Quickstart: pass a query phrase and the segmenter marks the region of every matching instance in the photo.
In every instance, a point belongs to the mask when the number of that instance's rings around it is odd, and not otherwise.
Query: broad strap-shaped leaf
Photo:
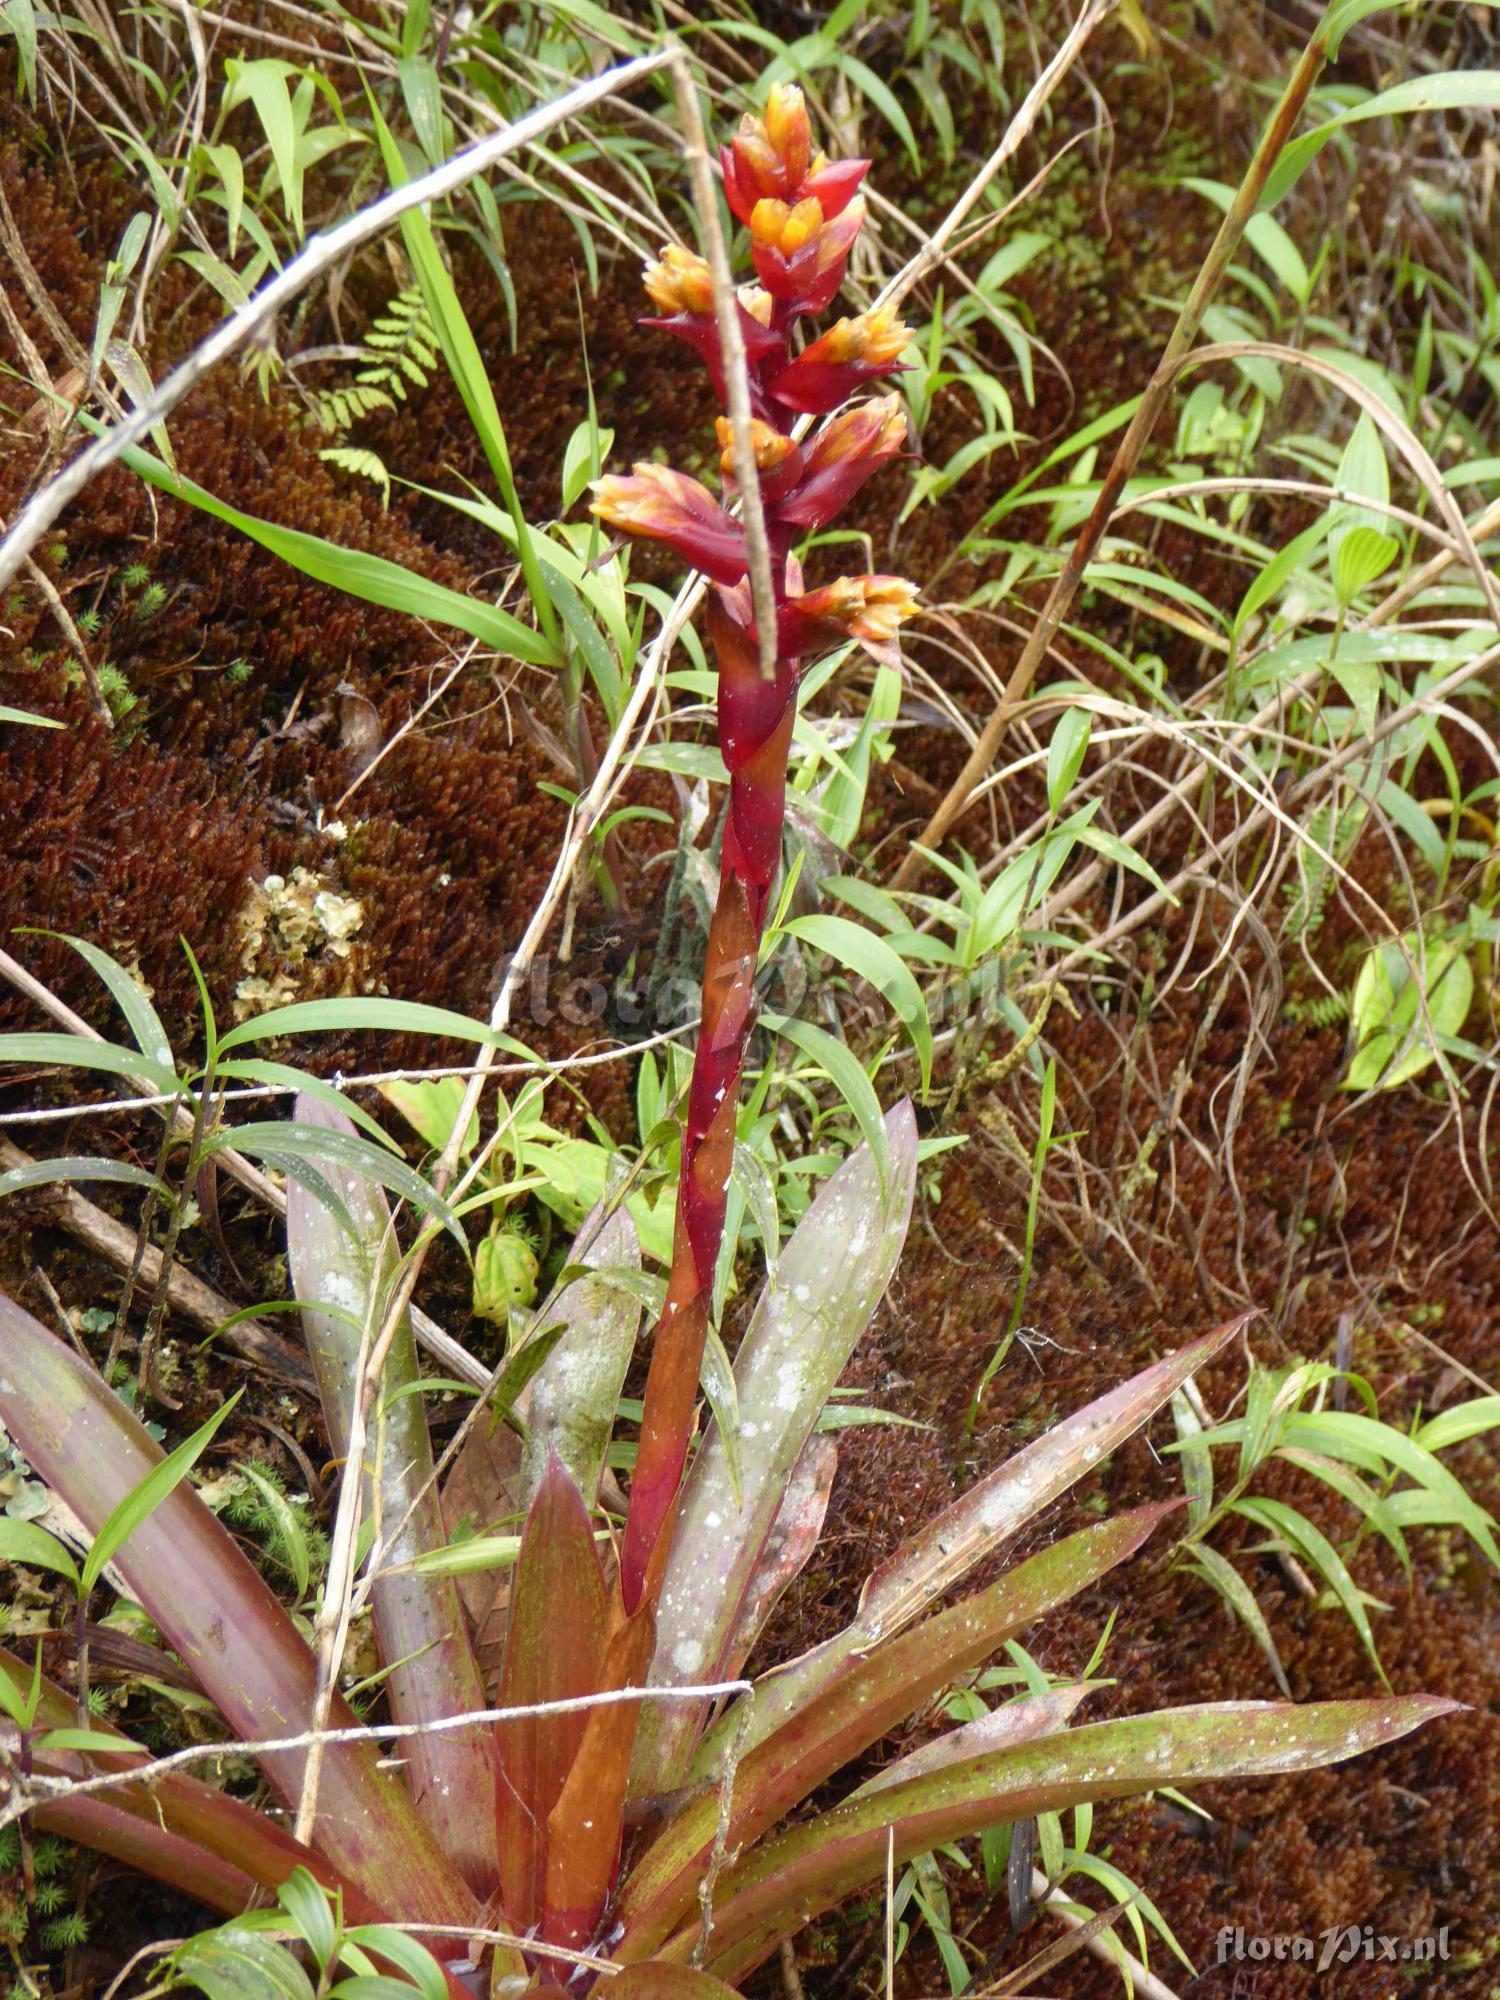
[[[186,1483],[169,1493],[115,1554],[114,1563],[134,1595],[211,1698],[234,1734],[246,1739],[294,1737],[312,1724],[316,1663],[291,1619],[232,1538]],[[0,1419],[40,1477],[60,1494],[91,1533],[163,1461],[161,1450],[95,1371],[10,1299],[0,1294]],[[323,1760],[314,1844],[340,1872],[375,1898],[392,1878],[402,1882],[404,1914],[435,1923],[473,1923],[477,1905],[399,1784],[381,1769],[371,1743],[328,1743]],[[257,1752],[258,1761],[284,1802],[294,1805],[300,1795],[305,1749]],[[333,1730],[356,1726],[356,1717],[340,1698],[329,1713]]]
[[[562,1321],[566,1329],[527,1388],[520,1403],[528,1434],[525,1464],[527,1501],[536,1492],[551,1452],[555,1451],[589,1508],[594,1505],[627,1369],[632,1357],[641,1310],[639,1302],[607,1275],[610,1270],[640,1271],[640,1244],[633,1221],[623,1205],[607,1215],[601,1204],[587,1216],[569,1254],[568,1263],[592,1265],[593,1271],[572,1280],[543,1310],[544,1322]]]
[[[344,1897],[347,1914],[365,1919],[379,1914],[376,1904],[320,1856],[301,1844],[284,1825],[224,1792],[175,1770],[144,1783],[52,1800],[33,1809],[36,1824],[123,1861],[232,1915],[248,1908],[262,1890],[275,1891],[299,1866]],[[99,1746],[118,1738],[119,1754],[96,1746],[88,1758],[53,1746],[77,1720],[77,1701],[54,1683],[40,1680],[32,1750],[33,1769],[53,1775],[80,1779],[95,1771],[124,1771],[149,1763],[105,1717],[93,1717],[90,1734]],[[0,1668],[14,1680],[29,1682],[32,1670],[17,1656],[0,1647]]]
[[[975,1758],[847,1802],[766,1842],[723,1873],[715,1899],[711,1970],[735,1981],[773,1952],[781,1939],[884,1872],[892,1830],[896,1865],[950,1840],[1080,1803],[1125,1797],[1158,1788],[1315,1769],[1375,1748],[1462,1706],[1443,1697],[1415,1696],[1309,1704],[1231,1703],[1194,1706],[1094,1724]],[[659,1955],[685,1963],[701,1934],[696,1921],[680,1929]]]
[[[886,1289],[904,1243],[915,1185],[917,1134],[913,1108],[905,1099],[885,1117],[888,1160],[884,1173],[866,1145],[857,1149],[825,1183],[786,1246],[762,1294],[735,1362],[739,1408],[738,1483],[724,1437],[713,1427],[686,1481],[658,1612],[658,1646],[651,1679],[657,1686],[723,1679],[753,1643],[744,1615],[757,1570],[807,1439]],[[662,1704],[643,1716],[631,1786],[635,1797],[676,1789],[686,1777],[707,1705]]]
[[[513,1588],[497,1705],[505,1709],[568,1700],[598,1691],[609,1606],[589,1514],[577,1487],[554,1453],[545,1470],[526,1520]],[[499,1755],[494,1817],[503,1904],[511,1927],[524,1933],[540,1922],[544,1910],[547,1868],[547,1825],[584,1738],[589,1713],[579,1710],[497,1723],[494,1733]]]
[[[589,1713],[578,1755],[548,1823],[548,1864],[543,1936],[572,1950],[586,1949],[603,1915],[618,1872],[628,1777],[641,1704],[633,1700],[595,1706]],[[651,1571],[647,1571],[647,1595],[635,1613],[626,1613],[616,1591],[598,1684],[600,1693],[644,1685],[655,1640]]]
[[[761,1741],[838,1672],[840,1661],[903,1628],[1141,1427],[1178,1387],[1233,1339],[1249,1315],[1240,1315],[1153,1365],[1068,1418],[993,1471],[911,1537],[871,1575],[863,1593],[858,1614],[844,1631],[757,1686],[748,1732],[751,1743]],[[694,1779],[711,1776],[739,1720],[732,1709],[703,1744],[692,1770]]]
[[[888,1765],[850,1795],[855,1798],[922,1776],[954,1763],[1017,1744],[1035,1741],[1064,1729],[1091,1689],[1082,1683],[1011,1701],[950,1731]]]
[[[225,1861],[197,1843],[171,1831],[158,1820],[122,1808],[111,1795],[79,1797],[34,1809],[30,1816],[33,1826],[96,1852],[163,1883],[226,1916],[237,1916],[259,1901],[260,1886],[231,1861]]]
[[[363,1337],[378,1338],[400,1256],[384,1191],[331,1154],[312,1162],[334,1191],[353,1229],[297,1181],[288,1185],[287,1229],[288,1259],[334,1456],[348,1455]],[[485,1708],[487,1700],[452,1577],[410,1572],[377,1575],[371,1598],[392,1714],[402,1724],[425,1723]],[[403,1315],[366,1420],[364,1518],[381,1522],[380,1571],[393,1569],[447,1542],[421,1394],[412,1392],[420,1376],[409,1316]],[[401,1745],[411,1787],[424,1817],[474,1892],[484,1897],[496,1887],[493,1816],[496,1764],[492,1731],[485,1725],[413,1736]],[[294,1117],[301,1125],[352,1135],[354,1127],[335,1109],[305,1094],[295,1101]]]
[[[744,1851],[837,1772],[958,1677],[982,1664],[1006,1638],[1030,1625],[1136,1551],[1175,1503],[1144,1508],[1074,1534],[1031,1557],[985,1590],[864,1652],[847,1657],[807,1703],[744,1757],[735,1774],[727,1837],[729,1848]],[[722,1809],[718,1789],[713,1787],[678,1812],[633,1869],[617,1913],[625,1926],[628,1957],[662,1944],[690,1910],[713,1852]]]

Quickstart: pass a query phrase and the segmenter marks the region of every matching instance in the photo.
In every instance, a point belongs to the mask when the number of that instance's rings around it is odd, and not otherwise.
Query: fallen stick
[[[69,1183],[56,1183],[44,1190],[49,1200],[49,1218],[121,1272],[130,1271],[136,1259],[137,1233],[90,1201]],[[241,1320],[222,1334],[224,1342],[247,1359],[273,1368],[310,1389],[316,1389],[307,1357],[284,1339],[251,1320]],[[167,1283],[167,1306],[207,1333],[217,1335],[238,1309],[233,1303],[179,1263],[172,1268]],[[160,1277],[162,1252],[148,1243],[140,1255],[139,1274],[144,1287],[153,1290]],[[35,1165],[33,1157],[9,1140],[0,1137],[0,1170],[10,1171]]]

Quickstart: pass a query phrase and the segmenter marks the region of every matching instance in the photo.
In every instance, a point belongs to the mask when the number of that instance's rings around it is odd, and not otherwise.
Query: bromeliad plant
[[[497,1560],[498,1536],[446,1544],[408,1327],[399,1327],[358,1445],[360,1355],[400,1261],[383,1194],[329,1152],[322,1200],[292,1190],[288,1250],[333,1444],[361,1472],[373,1538],[365,1563],[400,1776],[336,1695],[304,1841],[285,1821],[177,1769],[151,1771],[142,1749],[101,1716],[80,1730],[77,1699],[16,1654],[0,1653],[9,1815],[29,1802],[42,1829],[94,1846],[236,1917],[306,1870],[378,1959],[393,1922],[423,1935],[450,2000],[472,2000],[470,1955],[483,1959],[492,1996],[618,1990],[643,2000],[721,1996],[813,1917],[897,1865],[970,1834],[1159,1786],[1322,1765],[1402,1734],[1451,1705],[1420,1696],[1309,1705],[1228,1703],[1069,1728],[1074,1699],[1015,1702],[948,1732],[810,1818],[790,1818],[814,1793],[1019,1634],[1137,1551],[1168,1509],[1143,1507],[1055,1541],[943,1610],[955,1587],[1152,1417],[1239,1329],[1233,1322],[1144,1370],[990,1473],[880,1564],[850,1625],[722,1711],[695,1689],[741,1673],[779,1596],[816,1547],[837,1459],[818,1417],[894,1271],[909,1217],[919,1152],[914,1118],[905,1102],[888,1114],[884,1163],[863,1146],[827,1181],[779,1258],[736,1358],[732,1424],[712,1428],[694,1455],[649,1611],[628,1614],[596,1531],[601,1472],[635,1331],[632,1228],[621,1209],[584,1238],[596,1275],[576,1278],[541,1316],[514,1475],[496,1494],[497,1512],[525,1511],[498,1683],[484,1688],[454,1587],[455,1575]],[[78,1630],[102,1581],[138,1601],[290,1810],[304,1802],[318,1663],[291,1617],[183,1476],[203,1432],[168,1458],[78,1353],[0,1297],[0,1417],[34,1469],[96,1539],[83,1573]],[[7,1558],[77,1576],[69,1553],[33,1523],[13,1525]],[[233,1923],[225,1934],[251,1997],[277,1992],[261,1933],[240,1952]],[[549,1706],[648,1682],[652,1699],[579,1709]],[[212,1950],[174,1963],[211,1993]],[[299,1119],[336,1125],[326,1106],[302,1100]]]
[[[1326,1764],[1399,1735],[1452,1705],[1420,1696],[1315,1705],[1223,1704],[1069,1728],[1069,1702],[1014,1703],[951,1731],[814,1814],[793,1819],[828,1782],[1047,1613],[1134,1553],[1165,1511],[1148,1506],[1052,1542],[955,1604],[953,1591],[1166,1403],[1238,1330],[1234,1323],[1155,1363],[989,1474],[881,1562],[847,1627],[726,1706],[711,1694],[750,1663],[773,1606],[817,1546],[836,1461],[819,1419],[895,1268],[910,1216],[920,1150],[912,1106],[901,1102],[827,1181],[773,1264],[731,1371],[708,1326],[757,952],[779,858],[782,788],[800,658],[827,636],[887,645],[912,602],[908,585],[868,576],[803,593],[791,540],[822,523],[903,440],[894,399],[852,409],[804,449],[787,428],[792,411],[824,411],[895,358],[900,329],[879,313],[843,322],[792,356],[794,321],[830,302],[859,222],[860,164],[814,159],[800,95],[778,89],[724,155],[732,206],[749,224],[765,292],[741,300],[778,611],[775,675],[761,680],[741,528],[700,486],[660,469],[602,485],[605,517],[672,542],[715,579],[721,740],[732,785],[686,1128],[672,1272],[648,1382],[622,1546],[600,1501],[612,1438],[644,1284],[628,1208],[594,1220],[575,1249],[572,1270],[503,1371],[494,1402],[522,1436],[484,1528],[524,1527],[448,1543],[409,1325],[391,1310],[401,1259],[390,1212],[324,1090],[296,1106],[302,1171],[288,1197],[288,1253],[331,1443],[346,1468],[335,1546],[364,1517],[356,1575],[319,1612],[319,1654],[185,1476],[208,1427],[168,1457],[80,1355],[0,1297],[0,1422],[94,1542],[84,1566],[36,1523],[0,1553],[71,1581],[84,1645],[91,1594],[107,1585],[137,1600],[297,1822],[146,1759],[144,1752],[28,1661],[0,1654],[7,1817],[31,1807],[42,1826],[104,1850],[235,1916],[294,1881],[331,1967],[337,1936],[417,1977],[382,1925],[420,1932],[453,1999],[596,1991],[636,2000],[723,1996],[813,1917],[896,1866],[967,1835],[1155,1787]],[[394,1760],[325,1678],[353,1596],[372,1610]],[[669,327],[699,346],[723,380],[705,269],[677,249],[650,273]],[[485,1684],[453,1579],[513,1559],[498,1681]],[[694,1408],[705,1350],[717,1419],[693,1450]],[[299,1869],[336,1899],[336,1922],[315,1913]]]

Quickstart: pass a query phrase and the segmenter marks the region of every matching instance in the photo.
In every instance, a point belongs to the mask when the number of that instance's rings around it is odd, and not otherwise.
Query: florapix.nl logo
[[[1299,1962],[1311,1964],[1318,1973],[1356,1962],[1375,1964],[1435,1965],[1450,1959],[1449,1926],[1443,1925],[1436,1933],[1412,1938],[1381,1934],[1370,1924],[1328,1927],[1312,1936],[1259,1935],[1235,1926],[1222,1926],[1217,1937],[1215,1962],[1221,1965],[1233,1962]]]

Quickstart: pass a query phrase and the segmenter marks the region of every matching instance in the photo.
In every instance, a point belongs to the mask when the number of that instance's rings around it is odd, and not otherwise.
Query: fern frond
[[[367,449],[349,446],[334,446],[319,451],[320,459],[352,475],[368,479],[381,489],[383,507],[388,507],[391,490],[390,474],[377,453]]]

